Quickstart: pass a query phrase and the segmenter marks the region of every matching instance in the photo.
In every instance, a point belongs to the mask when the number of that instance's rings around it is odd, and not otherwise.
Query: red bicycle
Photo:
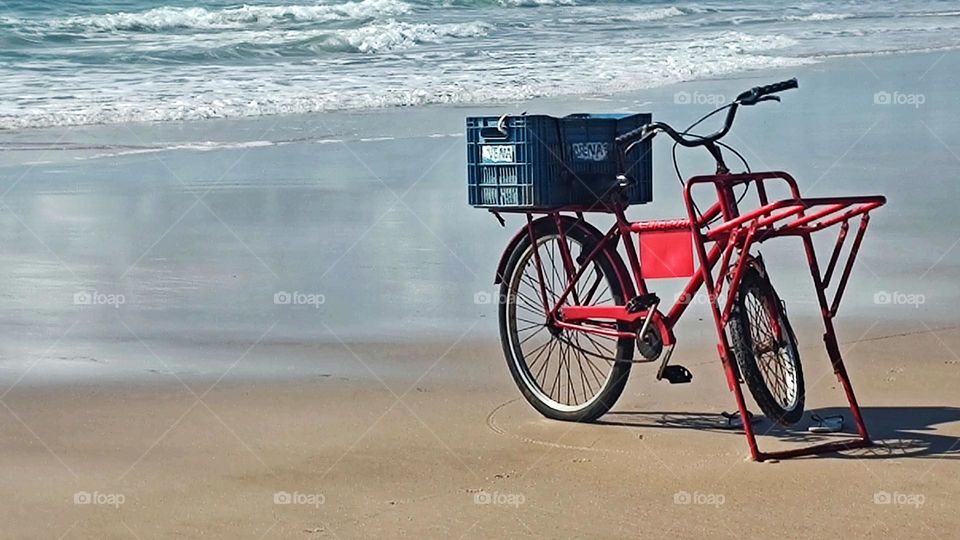
[[[669,361],[676,343],[673,329],[701,287],[705,287],[716,330],[719,356],[742,419],[749,416],[740,383],[745,383],[762,412],[773,421],[788,426],[802,419],[806,391],[797,343],[785,306],[773,286],[761,256],[753,248],[773,238],[793,236],[801,240],[816,291],[824,327],[824,342],[835,372],[845,392],[859,433],[859,438],[776,453],[759,452],[750,420],[742,423],[753,459],[761,460],[865,446],[871,443],[838,348],[833,320],[870,218],[868,212],[885,204],[884,196],[802,198],[795,179],[785,172],[729,172],[720,147],[736,151],[719,141],[729,132],[739,108],[779,98],[773,94],[799,86],[794,79],[745,91],[734,102],[715,110],[681,133],[661,122],[650,123],[615,138],[620,158],[661,132],[671,137],[677,146],[706,148],[716,161],[716,174],[693,177],[681,182],[687,217],[669,220],[627,221],[623,196],[633,181],[620,173],[611,197],[592,207],[491,209],[494,213],[515,212],[526,214],[526,225],[511,240],[499,262],[495,281],[500,284],[499,321],[502,345],[511,374],[526,400],[547,418],[583,422],[597,419],[611,408],[622,393],[633,363],[660,362],[655,377],[677,384],[692,380],[690,371]],[[681,296],[666,311],[657,295],[648,289],[648,278],[690,276]],[[825,270],[821,274],[811,234],[838,225],[839,234]],[[692,135],[690,130],[705,119],[726,109],[724,127],[709,136]],[[591,211],[612,215],[616,221],[605,234],[585,219]],[[837,267],[852,218],[859,218],[850,253]],[[702,213],[693,193],[711,192],[715,197]],[[839,279],[829,300],[827,290],[839,267]],[[756,202],[753,208],[743,209],[748,192]]]

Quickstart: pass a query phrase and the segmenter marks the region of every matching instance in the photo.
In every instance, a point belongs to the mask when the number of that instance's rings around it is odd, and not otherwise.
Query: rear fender
[[[520,243],[528,234],[528,225],[524,225],[513,237],[508,244],[501,256],[497,268],[494,283],[498,284],[502,283],[505,271],[510,258]],[[598,239],[603,238],[603,233],[588,223],[574,218],[570,216],[560,216],[563,228],[566,231],[574,227],[578,227],[586,230]],[[547,215],[535,219],[531,224],[535,226],[539,222],[545,220],[552,220],[553,216]],[[629,278],[626,282],[630,283]]]

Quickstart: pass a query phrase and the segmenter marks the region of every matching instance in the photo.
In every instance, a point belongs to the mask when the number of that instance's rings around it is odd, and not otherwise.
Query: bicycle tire
[[[634,346],[633,338],[603,338],[614,342],[604,346],[599,337],[593,337],[583,332],[548,328],[540,300],[540,306],[544,329],[551,334],[549,349],[540,350],[541,357],[546,350],[547,357],[557,352],[561,366],[566,356],[567,374],[567,392],[578,382],[582,384],[584,400],[580,403],[562,403],[543,388],[529,362],[537,362],[529,350],[524,351],[522,339],[518,330],[518,310],[525,309],[521,304],[533,299],[519,293],[527,269],[536,267],[529,235],[525,235],[510,255],[503,275],[499,300],[499,317],[501,341],[511,375],[526,400],[545,417],[562,421],[591,422],[603,415],[613,406],[622,393],[630,372]],[[623,305],[633,296],[633,288],[622,260],[614,249],[607,249],[596,257],[591,273],[601,277],[607,284],[612,304]],[[586,362],[598,367],[587,355],[564,343],[559,336],[565,335],[571,344],[575,342],[588,349],[605,350],[613,353],[603,380],[589,366],[585,367],[598,384],[595,391],[587,392],[583,378],[573,383],[569,370],[575,357],[582,377]],[[564,216],[562,223],[568,242],[579,244],[579,252],[584,256],[592,252],[603,237],[595,228]],[[532,225],[538,251],[546,251],[548,241],[555,239],[559,245],[559,232],[553,220],[540,220]],[[544,272],[563,274],[563,267],[548,267],[550,260],[546,253],[540,253]],[[531,310],[523,312],[524,316],[535,317]],[[562,382],[557,389],[562,392]],[[576,399],[576,388],[572,395]]]
[[[745,269],[738,291],[735,305],[729,324],[732,350],[741,375],[756,403],[766,416],[778,424],[789,426],[798,422],[803,416],[805,397],[803,374],[795,335],[791,327],[785,310],[769,279],[757,264],[752,263]]]

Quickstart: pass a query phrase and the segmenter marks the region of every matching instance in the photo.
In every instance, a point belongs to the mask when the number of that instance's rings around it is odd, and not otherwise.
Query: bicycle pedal
[[[654,293],[646,293],[648,294],[639,295],[632,298],[627,302],[626,307],[628,313],[635,313],[646,310],[655,305],[659,304],[660,300],[658,296]]]
[[[670,384],[682,384],[691,382],[693,377],[691,372],[686,368],[680,365],[668,365],[663,368],[661,375],[662,378],[667,380]]]

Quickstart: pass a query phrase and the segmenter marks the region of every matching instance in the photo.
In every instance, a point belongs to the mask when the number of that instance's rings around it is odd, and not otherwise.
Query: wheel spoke
[[[525,338],[520,342],[520,345],[522,345],[528,341],[533,337],[539,334],[542,330],[546,329],[546,326],[541,326],[541,329],[531,334]]]
[[[597,392],[601,389],[603,385],[601,381],[596,376],[597,369],[589,355],[584,354],[584,359],[589,369],[590,373],[594,378],[598,385]],[[581,374],[587,383],[591,390],[591,394],[594,394],[593,385],[588,380],[587,374],[584,371],[581,365]],[[579,334],[576,338],[578,346],[580,346],[580,337]]]
[[[542,329],[546,327],[543,322],[538,322],[524,321],[532,323],[527,326],[522,328],[518,328],[517,331],[518,333],[528,331],[534,328],[538,327]],[[523,320],[518,318],[518,322]]]
[[[543,384],[545,384],[548,374],[546,368],[549,364],[556,344],[556,340],[552,339],[549,342],[550,345],[548,349],[545,357],[544,362],[539,371],[536,380],[540,381],[539,380],[539,376],[542,372],[543,376]]]

